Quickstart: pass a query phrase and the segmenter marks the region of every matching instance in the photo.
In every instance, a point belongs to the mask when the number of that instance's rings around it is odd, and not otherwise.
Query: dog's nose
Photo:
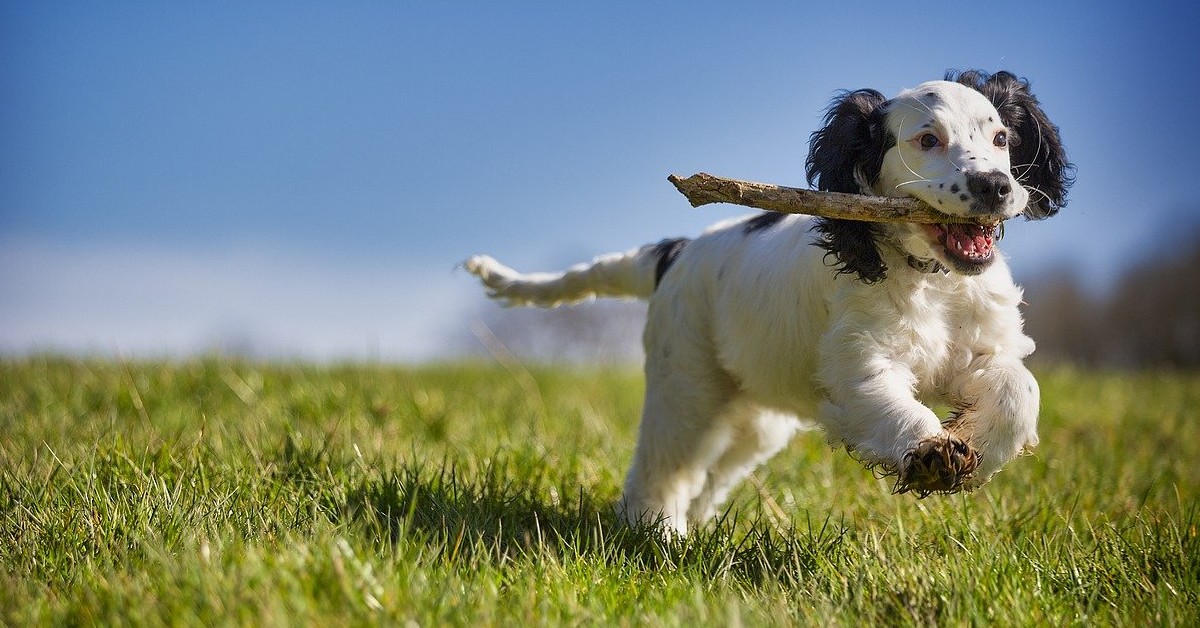
[[[1006,173],[999,171],[975,173],[967,175],[967,188],[974,198],[991,211],[998,211],[1006,201],[1012,190],[1009,177]]]

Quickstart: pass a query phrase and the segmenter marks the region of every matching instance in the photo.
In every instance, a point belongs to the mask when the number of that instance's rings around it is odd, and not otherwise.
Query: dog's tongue
[[[991,228],[976,224],[948,224],[943,226],[946,235],[945,240],[945,247],[949,253],[968,259],[978,259],[985,258],[991,255],[994,244],[994,239]]]

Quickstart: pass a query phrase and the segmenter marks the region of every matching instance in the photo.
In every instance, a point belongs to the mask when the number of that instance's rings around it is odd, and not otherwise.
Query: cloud
[[[446,356],[453,348],[448,341],[462,322],[475,285],[453,272],[451,264],[392,260],[384,262],[352,262],[246,244],[217,249],[191,250],[110,244],[74,247],[31,240],[0,241],[0,352],[12,354],[46,351],[134,356],[183,356],[216,349],[248,354],[255,357],[330,360],[372,358],[411,362]]]

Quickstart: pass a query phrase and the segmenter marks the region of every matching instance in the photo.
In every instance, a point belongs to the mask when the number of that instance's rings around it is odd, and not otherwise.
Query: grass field
[[[368,365],[321,367],[250,364],[216,359],[169,363],[116,363],[38,358],[0,362],[0,616],[4,624],[497,625],[751,625],[798,624],[1200,625],[1200,375],[1043,372],[1042,442],[1035,456],[1016,460],[988,486],[974,494],[923,499],[890,495],[890,488],[813,433],[802,435],[736,494],[725,519],[689,539],[668,541],[617,525],[611,510],[632,450],[643,384],[632,370],[505,369],[482,365],[409,368]]]

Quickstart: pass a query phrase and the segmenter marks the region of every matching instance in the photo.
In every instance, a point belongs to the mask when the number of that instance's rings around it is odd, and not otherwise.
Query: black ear
[[[873,185],[878,179],[885,153],[896,141],[885,131],[883,109],[886,99],[877,90],[864,89],[843,93],[833,100],[826,111],[822,128],[811,135],[809,143],[809,152],[806,162],[807,181],[819,190],[850,193],[869,193],[861,184]]]
[[[1009,131],[1009,145],[1013,176],[1030,192],[1030,202],[1024,212],[1028,219],[1039,220],[1054,215],[1067,204],[1066,197],[1068,188],[1073,184],[1075,167],[1068,161],[1060,136],[1058,127],[1051,123],[1029,88],[1029,82],[1005,71],[990,74],[973,70],[959,73],[950,71],[945,78],[978,90],[993,103]]]
[[[880,92],[868,88],[844,93],[835,98],[826,111],[822,128],[811,135],[806,163],[807,182],[818,190],[849,193],[868,193],[878,179],[885,154],[896,142],[884,126],[884,107],[886,100]],[[819,218],[816,227],[822,238],[815,243],[836,258],[837,274],[853,274],[866,283],[874,283],[885,279],[887,268],[880,255],[876,243],[876,226],[872,223],[848,220]]]

